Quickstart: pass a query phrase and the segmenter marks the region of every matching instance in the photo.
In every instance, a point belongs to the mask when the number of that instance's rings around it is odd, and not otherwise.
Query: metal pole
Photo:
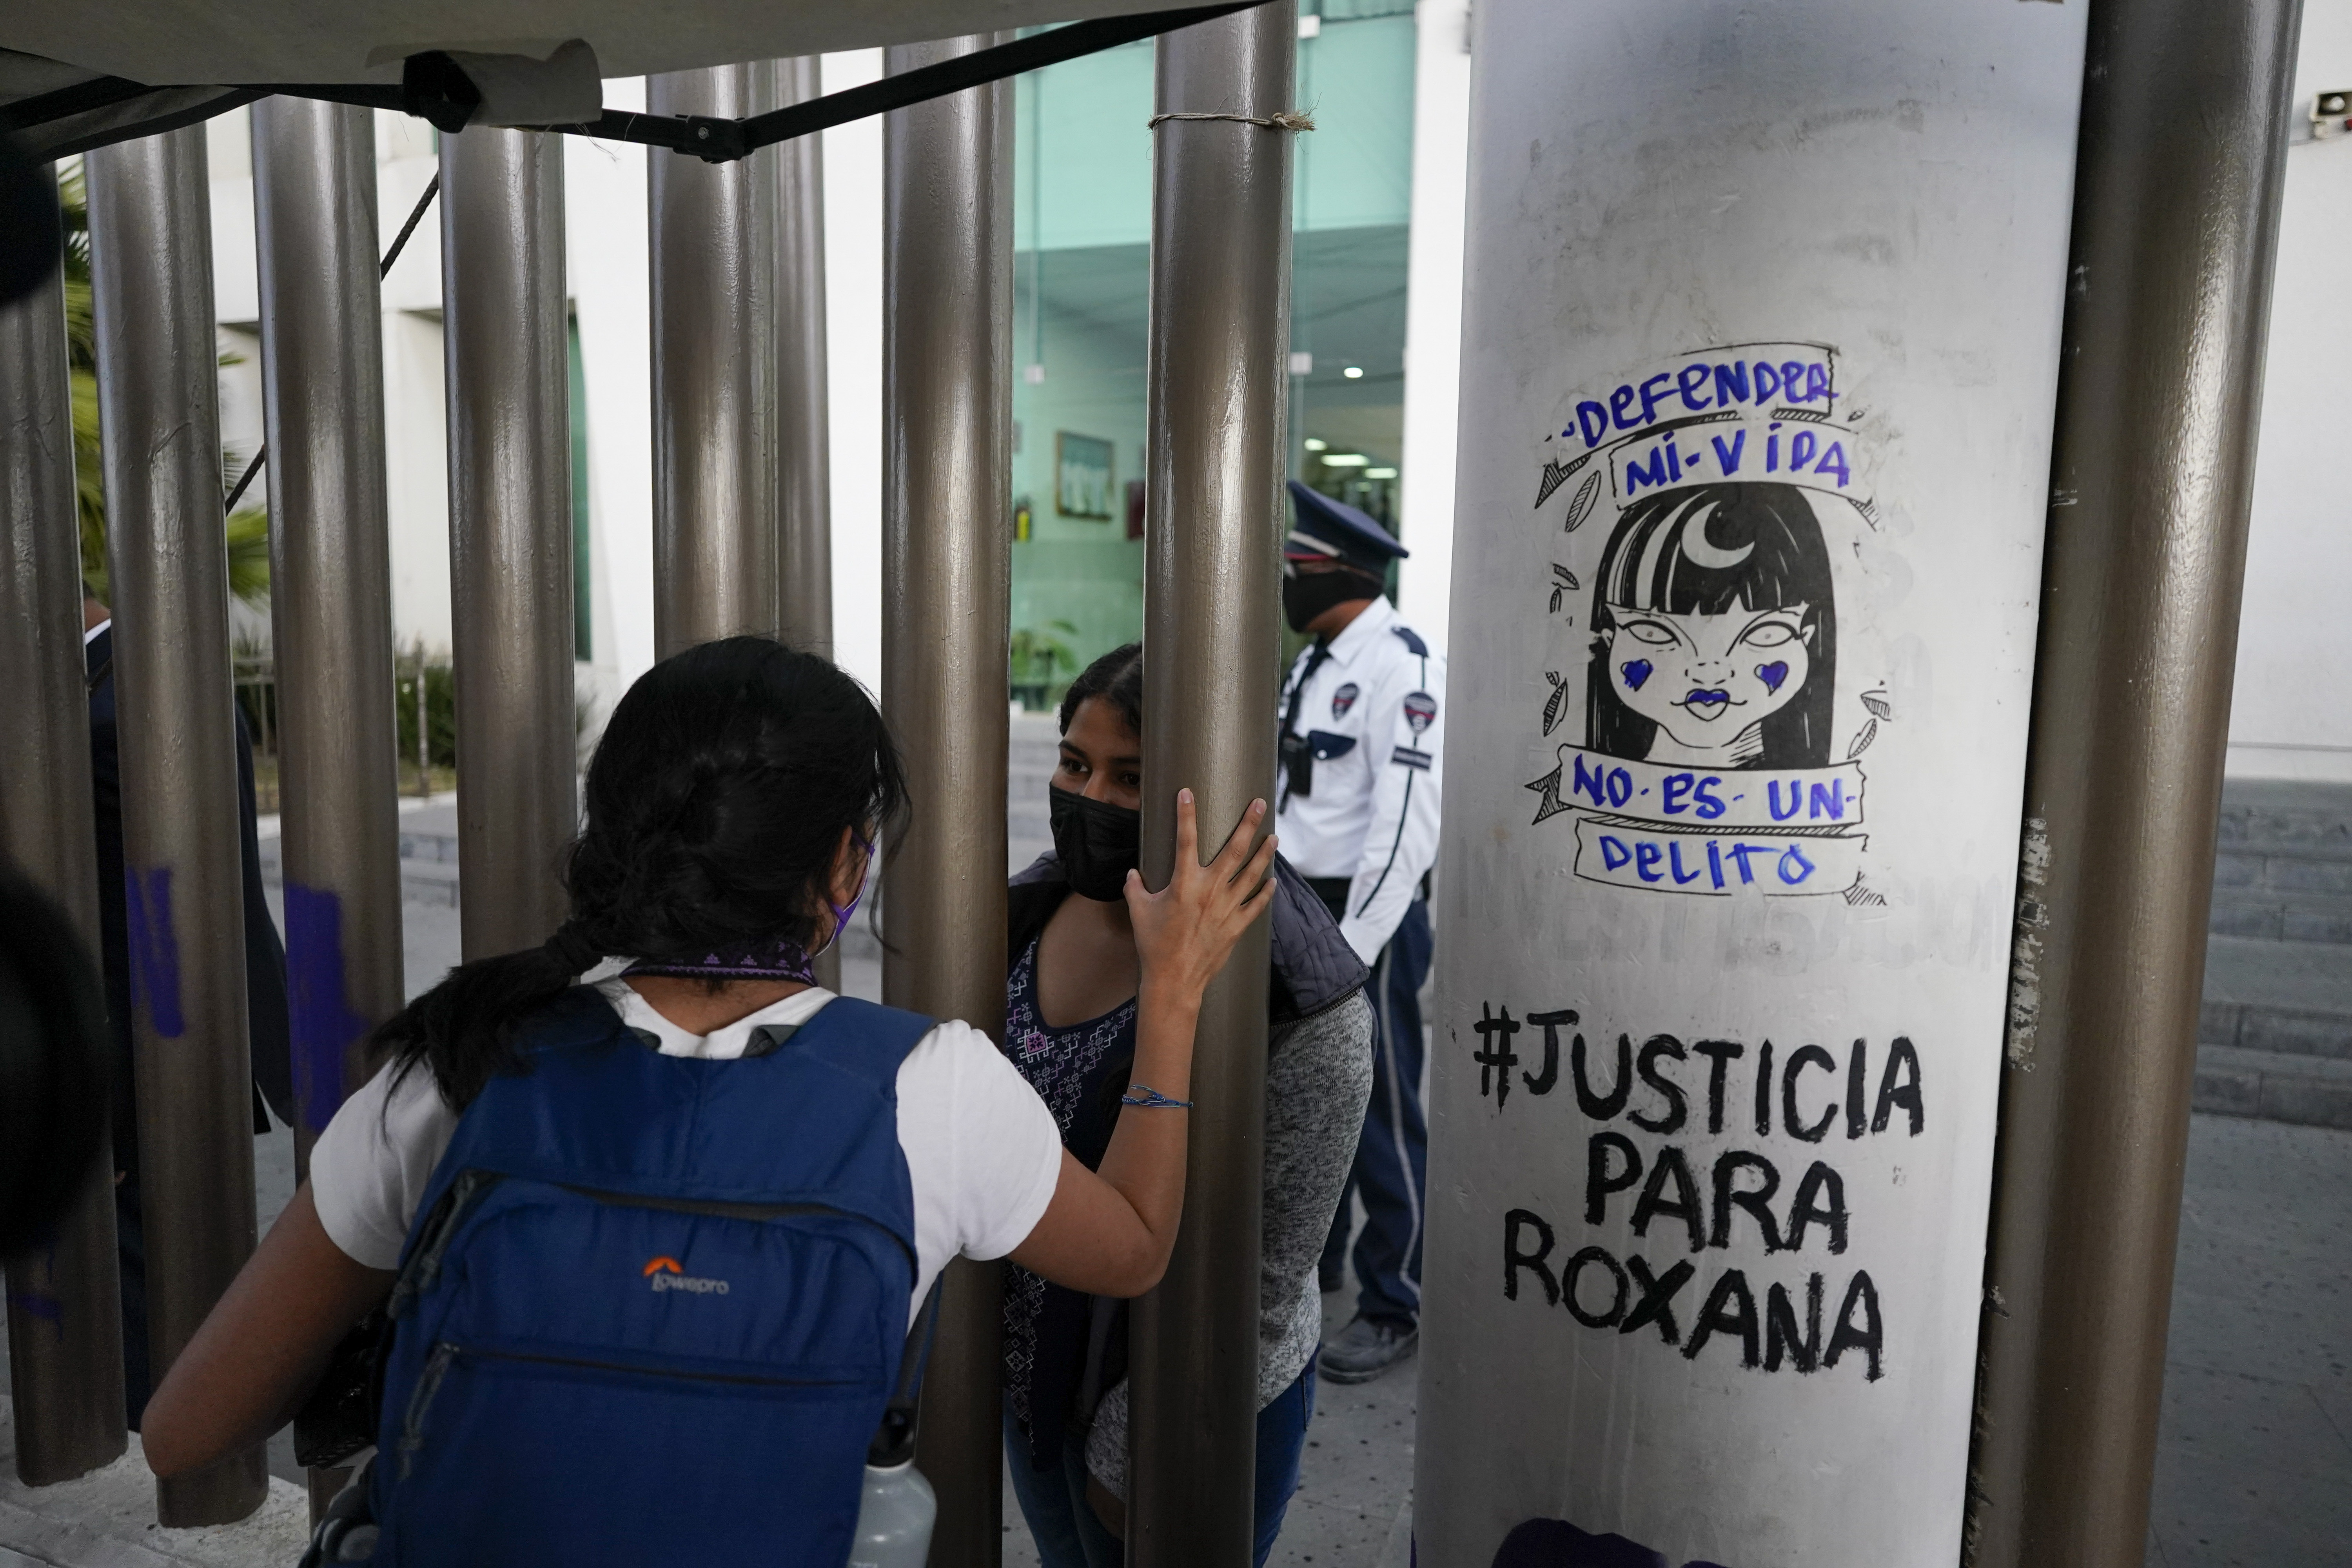
[[[2138,1565],[2146,1545],[2274,249],[2300,0],[2217,9],[2183,0],[2101,0],[2091,12],[2067,319],[2027,784],[2014,990],[2001,1103],[1969,1532],[1972,1561],[1984,1564]]]
[[[1274,779],[1281,490],[1286,468],[1291,135],[1283,130],[1226,120],[1164,121],[1155,133],[1147,469],[1143,871],[1161,887],[1173,872],[1175,789],[1194,790],[1203,853],[1213,852]],[[1182,1226],[1166,1279],[1134,1311],[1129,1562],[1140,1567],[1248,1564],[1252,1555],[1269,927],[1257,923],[1203,1001],[1197,1034],[1187,1192]],[[1156,111],[1267,117],[1292,108],[1297,8],[1286,0],[1162,36],[1158,47]]]
[[[403,945],[397,836],[397,757],[376,242],[374,136],[370,111],[302,98],[268,98],[255,106],[252,127],[271,532],[273,636],[283,734],[280,766],[286,926],[298,1114],[297,1151],[306,1169],[309,1146],[367,1069],[362,1053],[367,1032],[404,1005]]]
[[[775,316],[773,153],[765,152],[716,165],[684,154],[654,153],[649,166],[655,474],[655,603],[657,652],[664,657],[719,637],[774,630],[777,598]],[[653,114],[743,118],[770,107],[773,67],[764,61],[656,75],[648,80],[648,109]]]
[[[885,486],[883,705],[904,752],[915,816],[887,861],[884,994],[890,1005],[964,1021],[1001,1037],[1004,999],[1009,535],[1004,521],[1010,480],[1013,98],[1009,82],[996,82],[891,113],[885,123]],[[922,1401],[919,1463],[939,1494],[933,1568],[993,1568],[1001,1556],[1001,1268],[961,1261],[950,1265]],[[889,48],[885,69],[899,73],[1003,41],[986,35]]]
[[[205,136],[201,125],[91,152],[86,158],[101,427],[104,446],[124,844],[152,1367],[158,1383],[255,1247],[256,1222],[236,730],[233,717]],[[226,1522],[248,1516],[268,1496],[263,1449],[257,1445],[200,1472],[158,1483],[158,1521],[168,1527]]]
[[[822,138],[805,135],[773,148],[776,200],[775,268],[778,579],[777,632],[787,643],[830,658],[834,652],[830,537],[829,402]],[[773,61],[776,108],[822,96],[820,58],[800,57]],[[815,959],[817,984],[837,992],[842,986],[838,942]]]
[[[576,831],[572,510],[561,136],[477,127],[441,139],[444,303],[446,365],[462,950],[467,961],[538,945],[563,921],[567,904],[558,876],[562,849]]]
[[[777,388],[780,634],[792,645],[831,658],[833,648],[830,541],[830,486],[823,151],[821,138],[807,135],[775,147]],[[776,60],[777,108],[808,100],[823,93],[816,56]]]
[[[0,852],[68,910],[94,963],[101,952],[87,701],[82,653],[76,482],[70,415],[68,345],[61,271],[38,291],[0,311],[0,689],[10,694],[10,722],[0,726]],[[16,1470],[28,1487],[70,1479],[113,1460],[125,1450],[124,1371],[110,1150],[101,1148],[84,1196],[57,1223],[47,1245],[7,1262],[6,1298]]]
[[[404,1002],[402,905],[398,860],[396,694],[390,596],[373,127],[370,110],[298,98],[267,98],[255,107],[252,135],[270,532],[275,694],[280,713],[279,789],[298,1180],[307,1178],[310,1147],[343,1100],[367,1077],[366,1037]],[[310,1472],[313,1516],[321,1512],[350,1472],[336,1467]]]

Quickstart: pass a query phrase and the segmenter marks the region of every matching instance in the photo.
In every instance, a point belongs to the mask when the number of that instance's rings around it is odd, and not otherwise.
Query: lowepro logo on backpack
[[[727,1294],[730,1289],[729,1282],[719,1279],[687,1276],[676,1259],[667,1256],[657,1256],[643,1266],[642,1276],[649,1279],[651,1288],[656,1294],[667,1291],[682,1291],[698,1294]]]

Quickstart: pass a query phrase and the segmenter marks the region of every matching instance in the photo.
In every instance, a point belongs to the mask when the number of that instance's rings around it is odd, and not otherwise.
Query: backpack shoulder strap
[[[838,995],[791,1035],[790,1047],[794,1053],[816,1057],[869,1083],[886,1098],[895,1099],[897,1075],[906,1058],[936,1024],[927,1016]]]

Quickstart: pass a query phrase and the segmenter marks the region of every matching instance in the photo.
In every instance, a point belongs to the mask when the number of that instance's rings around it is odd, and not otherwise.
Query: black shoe
[[[1334,1339],[1323,1347],[1320,1357],[1320,1375],[1327,1381],[1342,1384],[1360,1384],[1376,1379],[1415,1352],[1419,1337],[1415,1324],[1358,1316]]]

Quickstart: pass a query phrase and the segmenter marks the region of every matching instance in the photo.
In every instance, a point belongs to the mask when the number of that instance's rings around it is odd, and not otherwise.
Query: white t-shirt
[[[935,1026],[909,1052],[897,1075],[898,1132],[911,1180],[919,1269],[910,1307],[918,1306],[948,1259],[960,1255],[985,1260],[1003,1257],[1024,1240],[1047,1208],[1058,1179],[1063,1147],[1052,1115],[1038,1096],[983,1034],[961,1021]],[[394,1269],[422,1197],[457,1124],[458,1113],[444,1101],[429,1072],[419,1068],[390,1090],[391,1071],[381,1071],[342,1105],[310,1152],[310,1182],[316,1208],[328,1237],[344,1254],[370,1268]],[[655,1036],[664,1055],[727,1060],[741,1056],[754,1029],[804,1024],[835,996],[814,986],[705,1036],[694,1037],[662,1016],[625,983],[614,977],[596,985],[628,1026]]]

